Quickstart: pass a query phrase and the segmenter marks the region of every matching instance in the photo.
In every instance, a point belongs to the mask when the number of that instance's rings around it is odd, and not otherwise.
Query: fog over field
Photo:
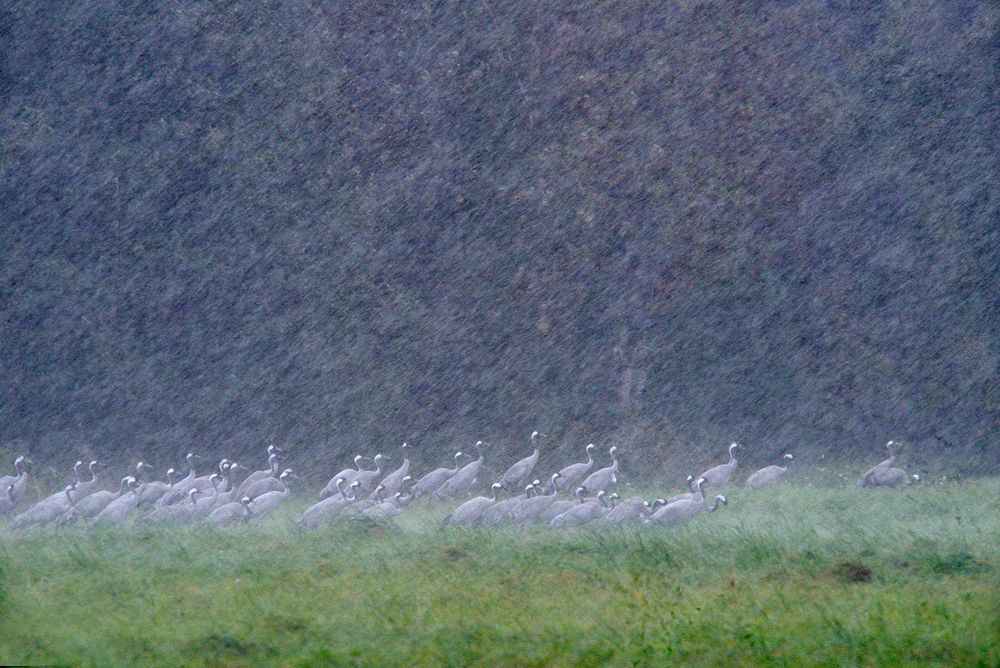
[[[0,529],[0,663],[118,664],[623,665],[778,663],[991,665],[999,661],[1000,493],[1000,8],[987,0],[854,2],[300,2],[50,3],[25,0],[0,8]]]

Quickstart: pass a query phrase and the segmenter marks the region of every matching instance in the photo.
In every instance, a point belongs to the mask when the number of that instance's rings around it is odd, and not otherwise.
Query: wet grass
[[[772,491],[730,490],[730,507],[677,530],[570,531],[438,529],[438,520],[448,509],[414,508],[390,528],[362,522],[310,534],[297,531],[291,520],[299,506],[261,524],[221,533],[196,528],[42,531],[0,538],[0,662],[105,665],[727,665],[997,665],[1000,660],[1000,481],[992,480],[861,493],[823,487],[791,486]]]

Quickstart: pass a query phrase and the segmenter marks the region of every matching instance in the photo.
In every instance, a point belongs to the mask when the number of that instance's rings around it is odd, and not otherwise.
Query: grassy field
[[[308,534],[295,529],[291,520],[301,504],[263,523],[224,533],[201,529],[47,530],[0,538],[0,662],[102,665],[702,665],[1000,665],[1000,480],[988,480],[866,492],[801,485],[756,493],[733,487],[730,507],[679,529],[553,532],[547,529],[462,530],[437,528],[444,508],[412,508],[391,527],[360,523]]]

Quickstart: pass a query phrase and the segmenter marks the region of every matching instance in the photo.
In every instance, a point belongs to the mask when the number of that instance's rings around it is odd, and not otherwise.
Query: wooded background
[[[503,458],[525,454],[531,429],[546,430],[561,459],[578,458],[586,441],[622,443],[635,473],[698,453],[722,460],[729,440],[746,441],[764,464],[787,448],[811,456],[880,459],[887,438],[906,440],[920,457],[951,453],[975,466],[995,461],[1000,443],[1000,210],[997,197],[1000,108],[998,5],[984,0],[860,2],[536,2],[171,2],[162,6],[106,0],[62,4],[24,0],[0,8],[0,376],[0,447],[63,463],[90,451],[103,458],[158,457],[165,468],[189,449],[208,455],[257,455],[271,441],[323,462],[412,442],[434,464],[479,438],[495,441]]]

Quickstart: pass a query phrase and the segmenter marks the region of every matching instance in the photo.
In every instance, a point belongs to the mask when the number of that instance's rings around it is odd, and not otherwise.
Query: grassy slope
[[[357,526],[301,535],[287,516],[236,532],[215,533],[192,529],[39,533],[0,540],[3,574],[0,614],[0,662],[213,664],[318,663],[493,665],[580,665],[672,662],[725,665],[770,662],[797,666],[805,660],[826,665],[922,663],[995,665],[1000,659],[1000,489],[995,480],[862,494],[801,486],[770,493],[734,492],[732,507],[678,531],[573,532],[437,530],[436,521],[444,510],[414,510],[392,528]]]

